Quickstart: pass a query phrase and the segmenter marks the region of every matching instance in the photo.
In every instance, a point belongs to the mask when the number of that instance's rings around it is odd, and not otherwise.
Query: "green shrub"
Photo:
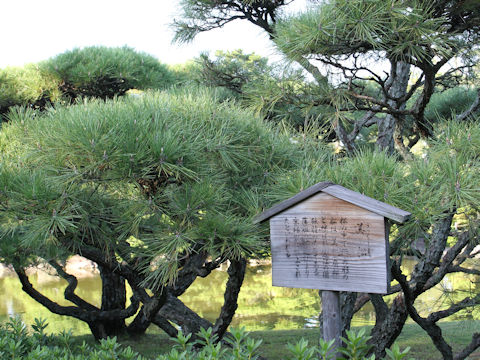
[[[309,346],[308,341],[302,339],[295,344],[288,344],[287,347],[291,355],[288,359],[297,360],[311,360],[315,359],[328,360],[340,359],[341,360],[374,360],[376,355],[367,356],[373,346],[367,343],[371,337],[365,335],[365,329],[361,329],[359,332],[347,331],[347,338],[342,338],[343,342],[343,346],[334,351],[333,347],[334,341],[325,342],[322,338],[319,342],[319,346]],[[397,344],[393,344],[392,349],[386,349],[388,360],[402,360],[410,350],[409,346],[401,352]],[[343,356],[338,359],[336,352]]]
[[[474,89],[470,89],[463,87],[456,87],[440,92],[434,93],[425,111],[425,118],[430,122],[436,122],[440,119],[448,119],[453,115],[462,113],[469,108],[474,101],[477,93]]]
[[[173,83],[180,86],[196,84],[201,84],[201,67],[199,63],[193,60],[190,60],[182,64],[169,65],[168,68],[173,74]]]
[[[29,360],[51,360],[55,359],[72,360],[147,360],[129,347],[123,347],[118,343],[116,338],[110,338],[92,346],[85,343],[76,344],[70,332],[62,332],[57,335],[49,335],[44,332],[48,325],[44,321],[35,319],[35,323],[31,326],[33,333],[29,334],[25,325],[17,318],[11,318],[8,322],[0,326],[0,358],[16,360],[24,359]],[[263,340],[253,340],[244,329],[232,329],[223,342],[218,342],[218,338],[210,328],[200,330],[197,341],[191,341],[191,334],[185,336],[180,330],[170,353],[159,355],[155,360],[234,360],[259,359],[258,351]],[[286,359],[298,360],[321,359],[330,360],[335,358],[331,342],[320,341],[320,346],[309,346],[307,341],[302,339],[295,344],[287,344],[288,353]],[[346,359],[367,359],[366,355],[370,347],[366,344],[369,338],[362,330],[357,333],[350,331],[345,342],[345,346],[339,349]],[[401,360],[407,355],[409,348],[401,352],[396,344],[391,350],[387,349],[388,360]],[[369,360],[376,358],[372,355]]]
[[[162,89],[172,85],[175,76],[167,67],[152,56],[144,53],[140,53],[128,47],[115,48],[101,47],[87,47],[82,49],[77,48],[58,55],[44,62],[41,66],[48,71],[61,79],[60,90],[72,100],[81,96],[105,98],[111,98],[117,95],[122,95],[130,89],[145,89],[149,88]]]
[[[67,360],[139,360],[146,359],[128,347],[122,347],[117,342],[116,338],[112,338],[105,340],[101,340],[99,343],[92,346],[85,343],[79,345],[74,342],[71,332],[62,332],[57,335],[47,335],[44,330],[48,325],[43,321],[36,319],[32,327],[33,333],[30,335],[26,327],[20,319],[16,318],[11,318],[8,322],[0,326],[0,359],[23,360],[54,360],[58,359]]]
[[[26,106],[31,106],[35,108],[43,108],[47,103],[52,102],[58,99],[60,94],[58,89],[59,81],[54,75],[50,74],[35,64],[29,64],[22,67],[9,67],[0,70],[0,114],[4,114],[8,111],[10,107],[18,105]]]

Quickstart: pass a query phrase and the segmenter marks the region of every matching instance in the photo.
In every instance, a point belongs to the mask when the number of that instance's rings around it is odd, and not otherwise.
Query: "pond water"
[[[245,326],[247,330],[293,329],[318,326],[318,316],[321,306],[317,290],[271,287],[271,265],[249,266],[239,300],[239,306],[233,321],[233,326]],[[78,334],[90,332],[85,324],[73,318],[54,315],[23,292],[15,275],[4,275],[0,280],[0,322],[11,316],[20,315],[27,324],[33,323],[34,318],[45,318],[49,324],[48,331],[55,332],[71,329]],[[212,321],[216,318],[223,303],[223,295],[227,277],[226,268],[214,271],[208,278],[198,278],[194,284],[181,298],[187,305],[204,317]],[[440,309],[448,306],[452,301],[461,299],[468,293],[477,293],[477,278],[467,275],[449,275],[435,288],[422,295],[415,304],[422,313],[426,313],[428,309]],[[70,303],[62,298],[66,281],[39,271],[29,277],[31,281],[43,294],[65,305]],[[98,306],[100,301],[101,284],[98,275],[93,274],[80,278],[76,293],[88,301]],[[353,325],[366,325],[375,323],[375,316],[371,305],[367,304],[353,319]],[[480,314],[476,309],[456,314],[455,320],[468,318],[480,319]],[[412,261],[407,267],[414,266]]]

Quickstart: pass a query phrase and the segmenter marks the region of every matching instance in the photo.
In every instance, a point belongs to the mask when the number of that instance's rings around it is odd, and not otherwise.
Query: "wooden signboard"
[[[410,213],[337,185],[327,182],[322,182],[311,187],[260,214],[256,219],[257,222],[270,220],[273,285],[278,286],[327,290],[376,293],[387,293],[390,285],[388,246],[388,220],[401,223],[407,220]]]
[[[274,286],[374,293],[387,293],[389,284],[388,257],[388,243],[385,236],[386,230],[384,217],[324,193],[319,193],[270,219],[270,226],[272,261],[272,274]]]

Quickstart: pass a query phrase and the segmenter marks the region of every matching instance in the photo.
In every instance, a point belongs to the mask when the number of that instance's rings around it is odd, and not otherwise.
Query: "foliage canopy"
[[[62,276],[61,264],[56,262],[72,254],[81,254],[98,263],[101,267],[126,278],[133,288],[150,289],[159,295],[169,293],[175,298],[183,293],[198,275],[205,276],[228,260],[238,268],[242,280],[245,268],[244,258],[264,252],[262,238],[250,220],[260,205],[264,186],[274,181],[277,169],[294,167],[304,156],[303,151],[292,143],[287,135],[283,135],[247,111],[241,110],[230,102],[218,103],[207,90],[195,89],[195,96],[187,89],[105,101],[95,100],[68,107],[56,107],[33,119],[30,112],[20,113],[1,132],[2,162],[0,172],[1,203],[6,205],[0,212],[1,260],[13,264],[20,276],[25,267],[40,260],[48,261]],[[224,321],[222,326],[225,331],[229,321]]]
[[[478,60],[478,46],[480,7],[476,1],[434,1],[336,0],[315,2],[302,13],[287,16],[281,13],[283,8],[289,2],[277,1],[258,2],[252,1],[200,1],[183,1],[184,20],[175,23],[178,40],[188,40],[199,32],[206,31],[237,19],[244,19],[266,31],[282,53],[310,73],[312,80],[295,89],[273,81],[263,87],[269,96],[258,98],[256,106],[269,111],[277,101],[305,109],[307,115],[313,107],[325,112],[337,138],[348,152],[352,152],[363,142],[368,128],[377,147],[393,152],[394,148],[403,156],[410,157],[410,150],[423,137],[432,136],[435,125],[425,112],[433,94],[469,81],[474,73],[473,69]],[[478,110],[480,102],[478,92],[476,98],[469,108],[456,114],[461,121]],[[254,14],[249,16],[247,8]]]
[[[42,68],[61,79],[61,89],[63,93],[73,99],[80,96],[110,98],[116,95],[122,95],[128,90],[133,88],[140,89],[146,89],[150,88],[161,89],[170,86],[173,80],[172,75],[166,65],[160,63],[157,59],[150,55],[137,52],[130,47],[114,48],[96,46],[94,47],[77,48],[58,55],[41,64]]]

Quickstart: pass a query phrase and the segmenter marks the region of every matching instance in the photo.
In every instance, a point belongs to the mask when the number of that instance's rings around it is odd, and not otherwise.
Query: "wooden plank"
[[[312,186],[292,197],[278,204],[256,216],[253,223],[259,223],[264,221],[281,212],[314,195],[325,188],[334,184],[330,182],[321,182]]]
[[[385,243],[386,251],[385,249],[386,255],[386,264],[387,284],[387,292],[390,292],[391,278],[391,272],[390,251],[389,240],[390,228],[390,224],[388,220],[384,218],[385,236]]]
[[[386,293],[388,288],[387,251],[385,236],[385,217],[324,193],[319,193],[292,207],[270,219],[273,286],[279,286],[344,291],[351,291],[377,293]]]
[[[322,190],[323,192],[358,206],[381,215],[398,223],[403,223],[408,220],[411,214],[408,212],[371,198],[354,191],[350,190],[338,185],[332,185]]]

